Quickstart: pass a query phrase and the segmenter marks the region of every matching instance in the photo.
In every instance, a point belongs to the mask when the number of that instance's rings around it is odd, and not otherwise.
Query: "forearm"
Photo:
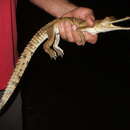
[[[36,5],[50,14],[55,17],[60,17],[66,13],[76,8],[77,8],[77,6],[71,3],[67,0],[29,0]]]

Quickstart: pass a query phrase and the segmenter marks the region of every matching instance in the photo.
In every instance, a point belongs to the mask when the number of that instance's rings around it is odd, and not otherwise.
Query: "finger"
[[[79,32],[75,32],[74,35],[76,36],[74,36],[76,40],[76,44],[79,45],[84,45],[86,41],[85,42],[85,38],[83,32],[77,31]]]
[[[87,32],[83,32],[85,37],[86,42],[88,42],[92,44],[95,44],[97,42],[97,38],[98,36],[97,35],[93,35]]]
[[[74,42],[78,45],[83,45],[86,43],[83,41],[86,41],[82,39],[84,38],[81,39],[81,36],[83,37],[84,37],[83,33],[82,35],[79,34],[76,30],[76,27],[73,27],[76,25],[71,25],[70,23],[66,21],[67,22],[64,22],[60,23],[59,28],[60,26],[60,34],[62,38],[69,41],[70,42]]]
[[[89,27],[90,25],[90,27],[94,26],[95,19],[94,16],[90,15],[86,17],[86,21]]]
[[[72,30],[72,34],[74,41],[77,45],[81,45],[85,44],[84,36],[82,32],[80,33],[76,31],[78,30],[74,29],[77,27],[73,27],[76,25],[73,25],[72,28],[73,32]],[[81,35],[81,33],[82,33],[82,34]]]
[[[65,28],[64,27],[64,23],[63,22],[59,23],[58,27],[59,26],[60,35],[62,39],[66,39]]]
[[[91,18],[94,22],[95,20],[95,19],[94,15],[90,15]]]
[[[89,16],[92,21],[95,21],[95,16],[93,10],[89,10],[88,16],[87,14],[86,17]]]
[[[93,24],[95,20],[94,13],[92,10],[87,10],[87,14],[85,10],[85,14],[80,15],[80,18],[84,20],[88,23],[90,23],[91,26]]]
[[[70,42],[75,42],[72,34],[73,33],[72,26],[69,22],[65,21],[64,24],[64,28],[66,37],[66,41],[67,40]]]
[[[88,26],[94,26],[95,20],[95,18],[92,10],[90,13],[85,15],[81,17],[83,19],[87,22]]]

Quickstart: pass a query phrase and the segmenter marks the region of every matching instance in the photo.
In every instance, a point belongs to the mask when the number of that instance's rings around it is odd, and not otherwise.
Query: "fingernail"
[[[80,46],[84,45],[80,42],[75,43]]]

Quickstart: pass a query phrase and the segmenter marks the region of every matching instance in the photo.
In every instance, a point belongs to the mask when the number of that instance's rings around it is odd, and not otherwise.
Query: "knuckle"
[[[92,37],[89,39],[88,40],[90,43],[95,44],[97,40],[95,37]]]
[[[74,42],[74,39],[73,38],[69,36],[68,38],[67,36],[67,40],[70,42]]]
[[[88,12],[90,15],[94,15],[94,11],[92,9],[88,9]]]
[[[88,22],[89,26],[94,26],[94,22],[90,16],[88,19]]]
[[[70,42],[75,42],[74,38],[73,37],[71,32],[67,33],[66,32],[67,38],[67,40]]]
[[[93,10],[92,9],[88,9],[88,11],[91,15],[93,12]]]

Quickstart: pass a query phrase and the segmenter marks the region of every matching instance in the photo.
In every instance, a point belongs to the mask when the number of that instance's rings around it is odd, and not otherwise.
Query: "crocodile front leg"
[[[43,44],[43,48],[46,53],[49,54],[50,58],[55,59],[57,58],[57,54],[56,51],[51,48],[51,45],[52,47],[55,40],[55,34],[53,30],[53,28],[51,28],[47,30],[48,40]]]
[[[64,53],[62,49],[58,46],[60,41],[60,32],[57,24],[56,26],[55,24],[54,28],[55,36],[55,40],[53,44],[53,49],[56,51],[57,55],[58,56],[59,56],[63,57]]]

